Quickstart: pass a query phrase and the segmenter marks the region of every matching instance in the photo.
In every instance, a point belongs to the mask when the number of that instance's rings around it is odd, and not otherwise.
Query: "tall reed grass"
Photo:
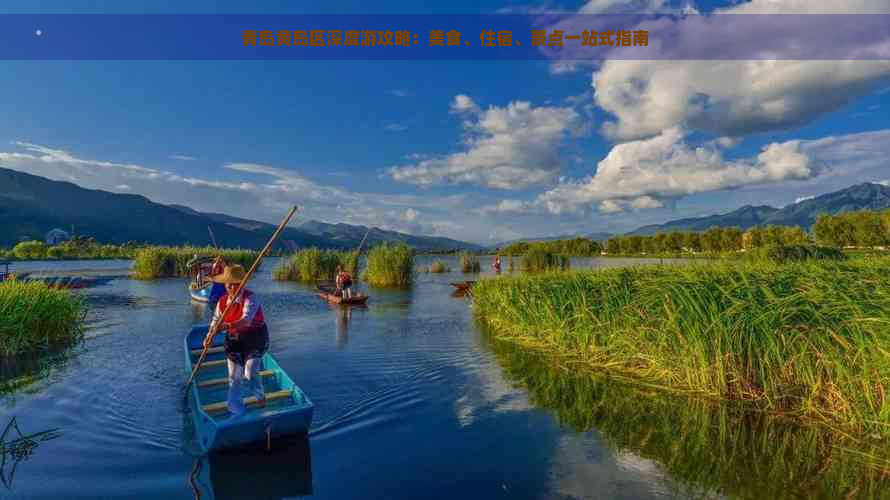
[[[348,251],[324,250],[316,248],[299,250],[288,259],[283,259],[281,263],[273,272],[274,279],[282,280],[308,282],[335,279],[338,266],[342,266],[350,274],[355,275],[358,267],[358,253]]]
[[[439,260],[435,260],[428,268],[428,272],[433,273],[441,273],[450,272],[450,268],[443,262]]]
[[[367,259],[367,268],[365,272],[365,279],[371,286],[390,287],[401,287],[410,286],[413,282],[414,255],[411,249],[405,244],[388,245],[384,243],[373,248],[369,251]]]
[[[640,379],[665,388],[717,398],[742,401],[758,409],[890,437],[890,305],[890,258],[873,258],[844,262],[807,262],[782,265],[763,261],[680,266],[655,266],[517,277],[477,282],[474,288],[474,307],[480,318],[499,334],[576,356],[587,365]]]
[[[521,258],[521,270],[527,272],[537,272],[555,270],[567,270],[570,266],[570,261],[568,257],[564,255],[554,253],[542,248],[535,247],[529,249]]]
[[[23,283],[11,281],[0,283],[0,356],[8,356],[76,341],[82,337],[84,319],[86,308],[81,298],[72,294],[66,290],[51,289],[41,283]]]
[[[136,254],[134,262],[135,278],[145,280],[174,277],[189,277],[188,263],[196,254],[200,256],[212,256],[221,255],[225,261],[227,265],[241,264],[246,270],[253,264],[258,252],[250,250],[230,249],[217,250],[212,247],[150,247],[139,250]]]
[[[459,260],[461,272],[466,273],[477,273],[481,271],[481,265],[479,257],[464,251],[459,254]]]
[[[534,406],[551,410],[561,425],[577,432],[597,431],[601,443],[612,451],[620,461],[622,456],[637,457],[656,462],[669,476],[671,485],[682,490],[677,496],[693,498],[784,499],[813,498],[885,498],[890,488],[890,450],[882,441],[863,440],[819,426],[801,426],[783,419],[746,411],[738,405],[715,404],[696,398],[654,393],[650,390],[577,369],[573,360],[531,351],[515,343],[497,340],[482,330],[509,381],[526,389]]]
[[[751,259],[763,259],[779,263],[795,261],[818,260],[844,260],[848,257],[843,251],[837,248],[812,245],[773,245],[765,247],[757,248],[747,253],[745,256]]]

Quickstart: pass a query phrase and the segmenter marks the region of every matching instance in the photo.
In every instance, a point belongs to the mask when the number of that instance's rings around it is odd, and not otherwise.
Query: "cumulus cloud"
[[[616,117],[603,125],[602,132],[615,140],[631,140],[654,136],[669,127],[682,126],[732,137],[751,133],[786,129],[802,125],[846,105],[856,98],[885,86],[890,79],[890,60],[842,60],[670,61],[611,60],[603,63],[593,76],[596,104]],[[884,0],[856,0],[849,2],[837,2],[833,0],[755,0],[716,11],[722,14],[890,14],[890,4]],[[695,23],[707,22],[706,18],[698,18]]]
[[[568,107],[535,107],[524,101],[513,102],[504,107],[493,107],[483,110],[467,95],[457,95],[451,105],[451,110],[468,116],[465,126],[467,151],[444,156],[425,159],[413,164],[392,167],[387,171],[395,181],[425,186],[444,184],[470,183],[500,189],[521,189],[532,185],[553,183],[560,169],[559,150],[567,135],[583,133],[583,120],[576,111]]]
[[[170,156],[171,159],[183,161],[193,161],[197,160],[197,158],[192,156],[181,154],[174,154]]]
[[[399,132],[407,130],[408,127],[401,124],[395,123],[391,123],[384,126],[384,130],[395,132]]]
[[[755,158],[733,161],[724,160],[722,151],[712,145],[692,147],[685,142],[685,132],[676,127],[667,130],[655,137],[616,145],[598,165],[594,175],[578,181],[567,181],[537,197],[532,206],[543,208],[554,214],[577,212],[595,204],[602,213],[616,213],[629,208],[640,210],[663,207],[665,200],[679,198],[698,193],[811,178],[824,170],[820,163],[815,162],[804,152],[800,141],[768,144]]]

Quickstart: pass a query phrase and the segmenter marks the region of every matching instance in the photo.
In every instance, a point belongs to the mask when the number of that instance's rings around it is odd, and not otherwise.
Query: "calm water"
[[[829,443],[811,431],[770,423],[724,409],[674,401],[591,377],[491,339],[473,324],[468,299],[453,297],[449,282],[469,279],[458,273],[440,275],[420,274],[412,291],[373,290],[369,307],[348,309],[327,305],[306,286],[271,281],[275,258],[269,260],[252,286],[264,302],[275,358],[317,405],[309,437],[272,456],[250,454],[199,457],[181,394],[186,375],[181,352],[182,338],[192,324],[206,320],[205,307],[189,302],[183,279],[144,282],[119,278],[106,287],[80,291],[91,305],[86,342],[72,349],[3,365],[0,427],[15,417],[22,433],[57,432],[27,453],[5,457],[0,498],[194,498],[196,489],[202,498],[283,498],[287,497],[411,499],[426,498],[680,498],[723,495],[742,498],[831,497],[854,484],[861,495],[882,486],[866,468],[836,456],[824,458]],[[17,264],[17,270],[126,270],[127,261]],[[627,265],[622,260],[596,260],[576,265]]]

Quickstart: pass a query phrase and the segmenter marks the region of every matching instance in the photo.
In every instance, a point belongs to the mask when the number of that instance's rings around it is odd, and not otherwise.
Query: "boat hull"
[[[366,295],[360,295],[345,299],[335,294],[321,291],[317,294],[329,303],[345,305],[365,305],[370,297]]]
[[[224,353],[217,353],[205,359],[205,363],[216,361],[216,365],[209,369],[202,369],[189,389],[189,399],[196,438],[199,446],[206,452],[243,447],[256,443],[266,443],[267,438],[274,439],[308,432],[315,408],[311,401],[284,371],[271,354],[266,353],[263,358],[263,371],[272,373],[264,378],[267,394],[287,391],[288,397],[269,402],[264,409],[250,408],[243,416],[233,417],[226,411],[208,413],[207,404],[223,402],[229,386],[225,383],[212,387],[204,386],[211,381],[224,379],[227,374],[225,364],[218,361],[224,360]],[[208,329],[208,325],[200,325],[193,328],[186,337],[184,343],[186,375],[190,376]],[[213,347],[223,347],[225,333],[220,333],[214,337]]]

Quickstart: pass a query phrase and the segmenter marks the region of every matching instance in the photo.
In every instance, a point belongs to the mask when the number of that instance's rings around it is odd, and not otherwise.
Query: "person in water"
[[[263,309],[256,295],[245,287],[226,315],[221,317],[246,274],[241,265],[226,266],[222,273],[212,278],[214,282],[225,284],[226,292],[217,303],[211,327],[219,323],[219,331],[226,331],[225,348],[228,370],[229,389],[227,403],[229,411],[236,416],[246,411],[241,394],[241,379],[246,379],[250,390],[257,400],[258,406],[264,407],[266,402],[264,389],[260,372],[263,357],[269,346],[269,333],[265,322]]]
[[[351,298],[352,294],[352,280],[351,275],[342,268],[342,266],[338,266],[337,271],[336,284],[338,295],[344,298]]]

